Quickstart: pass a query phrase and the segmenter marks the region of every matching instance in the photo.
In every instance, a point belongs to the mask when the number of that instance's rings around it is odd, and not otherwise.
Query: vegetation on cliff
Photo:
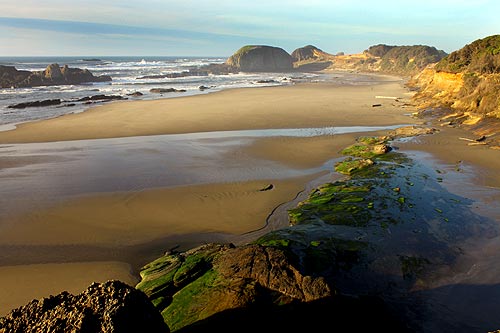
[[[442,59],[435,67],[436,71],[443,71],[453,73],[459,73],[492,74],[496,74],[500,73],[500,35],[494,35],[478,40],[466,45],[462,48],[449,54],[446,58]]]
[[[409,81],[409,86],[417,89],[414,99],[420,106],[422,110],[431,107],[444,107],[456,112],[454,116],[449,115],[445,116],[449,122],[455,126],[465,125],[469,127],[481,136],[486,135],[491,142],[500,142],[498,135],[500,131],[500,87],[500,35],[494,35],[475,41],[452,53],[443,59],[433,67],[427,68]]]
[[[379,44],[370,47],[361,54],[329,56],[329,59],[333,62],[332,69],[338,69],[343,70],[347,69],[365,72],[377,72],[396,75],[407,76],[411,76],[416,74],[430,64],[436,63],[446,56],[445,52],[434,47],[422,45],[404,46],[398,46]]]
[[[381,71],[405,75],[415,73],[420,71],[428,65],[439,61],[446,56],[446,53],[433,47],[421,45],[417,45],[413,46],[399,46],[391,48],[388,52],[383,55],[380,64]]]

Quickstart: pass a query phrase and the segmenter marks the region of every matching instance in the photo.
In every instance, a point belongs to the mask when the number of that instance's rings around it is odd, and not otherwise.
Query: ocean
[[[245,73],[222,75],[196,76],[189,76],[173,78],[159,78],[139,79],[144,76],[178,73],[201,67],[208,64],[221,64],[227,59],[223,57],[20,57],[12,58],[0,57],[0,65],[14,66],[19,70],[39,71],[45,69],[49,64],[57,63],[61,66],[66,64],[73,68],[86,68],[95,75],[108,75],[112,77],[111,82],[76,85],[45,86],[32,88],[0,89],[0,124],[3,130],[11,128],[16,124],[36,120],[56,117],[64,114],[80,112],[92,106],[84,103],[74,103],[76,99],[97,95],[119,95],[130,100],[167,98],[198,94],[203,94],[233,88],[281,85],[289,85],[302,80],[325,80],[330,76],[314,73]],[[45,107],[31,107],[23,109],[12,109],[7,106],[20,103],[44,100],[49,99],[60,99],[64,102],[60,105]],[[161,94],[149,92],[153,88],[172,88],[187,91]],[[132,97],[127,95],[139,91],[143,96]],[[205,90],[199,90],[200,86],[210,87]],[[66,104],[75,104],[70,107]],[[92,104],[99,105],[103,102]]]

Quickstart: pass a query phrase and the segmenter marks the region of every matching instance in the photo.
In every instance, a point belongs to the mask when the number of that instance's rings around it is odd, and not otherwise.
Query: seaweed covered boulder
[[[142,280],[137,286],[138,289],[144,291],[161,312],[166,322],[173,331],[195,324],[199,326],[211,318],[241,311],[254,314],[276,307],[315,301],[330,297],[335,293],[332,289],[321,277],[304,276],[290,261],[281,249],[253,244],[237,247],[230,244],[207,244],[182,253],[168,254],[145,266],[141,272]]]
[[[72,295],[66,292],[38,300],[34,300],[26,305],[12,311],[7,316],[0,319],[0,333],[49,332],[64,332],[85,333],[89,332],[114,333],[133,333],[137,332],[160,333],[166,333],[170,331],[159,313],[150,302],[144,293],[119,281],[109,281],[101,284],[94,283],[79,295]]]
[[[281,48],[262,45],[249,45],[241,48],[229,58],[227,59],[226,64],[241,71],[248,72],[278,72],[293,70],[293,60],[290,54]]]

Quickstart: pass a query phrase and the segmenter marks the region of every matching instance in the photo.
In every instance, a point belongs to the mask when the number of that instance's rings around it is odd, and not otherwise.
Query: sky
[[[500,33],[500,0],[415,0],[411,1],[317,0],[198,0],[28,0],[0,0],[0,56],[114,56],[119,55],[142,56],[228,56],[244,45],[268,45],[280,47],[290,53],[296,48],[311,44],[329,53],[345,52],[349,54],[362,52],[370,46],[378,44],[399,45],[430,45],[450,53],[477,39]]]

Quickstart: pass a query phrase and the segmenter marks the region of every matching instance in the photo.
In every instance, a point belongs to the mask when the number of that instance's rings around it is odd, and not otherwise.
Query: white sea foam
[[[293,80],[324,80],[325,76],[303,73],[243,73],[223,75],[189,76],[172,78],[164,77],[138,79],[139,77],[163,75],[184,72],[190,69],[213,63],[223,63],[225,58],[210,58],[206,57],[194,58],[183,57],[179,58],[127,57],[106,57],[97,61],[84,60],[83,56],[73,58],[53,58],[0,59],[0,64],[14,64],[18,69],[27,70],[44,70],[49,63],[67,64],[71,67],[86,68],[96,75],[108,75],[112,77],[112,82],[92,83],[87,84],[11,89],[0,89],[0,124],[8,124],[53,117],[68,113],[80,112],[90,106],[75,101],[83,97],[101,94],[110,95],[121,95],[128,98],[127,94],[140,92],[144,95],[133,99],[151,99],[182,96],[208,93],[225,89],[237,88],[271,86],[293,84]],[[13,111],[7,108],[10,105],[32,101],[46,100],[47,99],[61,99],[61,105],[41,108],[29,108]],[[153,88],[166,88],[185,89],[186,93],[153,94],[149,90]],[[349,84],[349,77],[339,79]],[[199,90],[200,86],[210,87],[206,90]],[[70,107],[65,105],[77,103]]]

